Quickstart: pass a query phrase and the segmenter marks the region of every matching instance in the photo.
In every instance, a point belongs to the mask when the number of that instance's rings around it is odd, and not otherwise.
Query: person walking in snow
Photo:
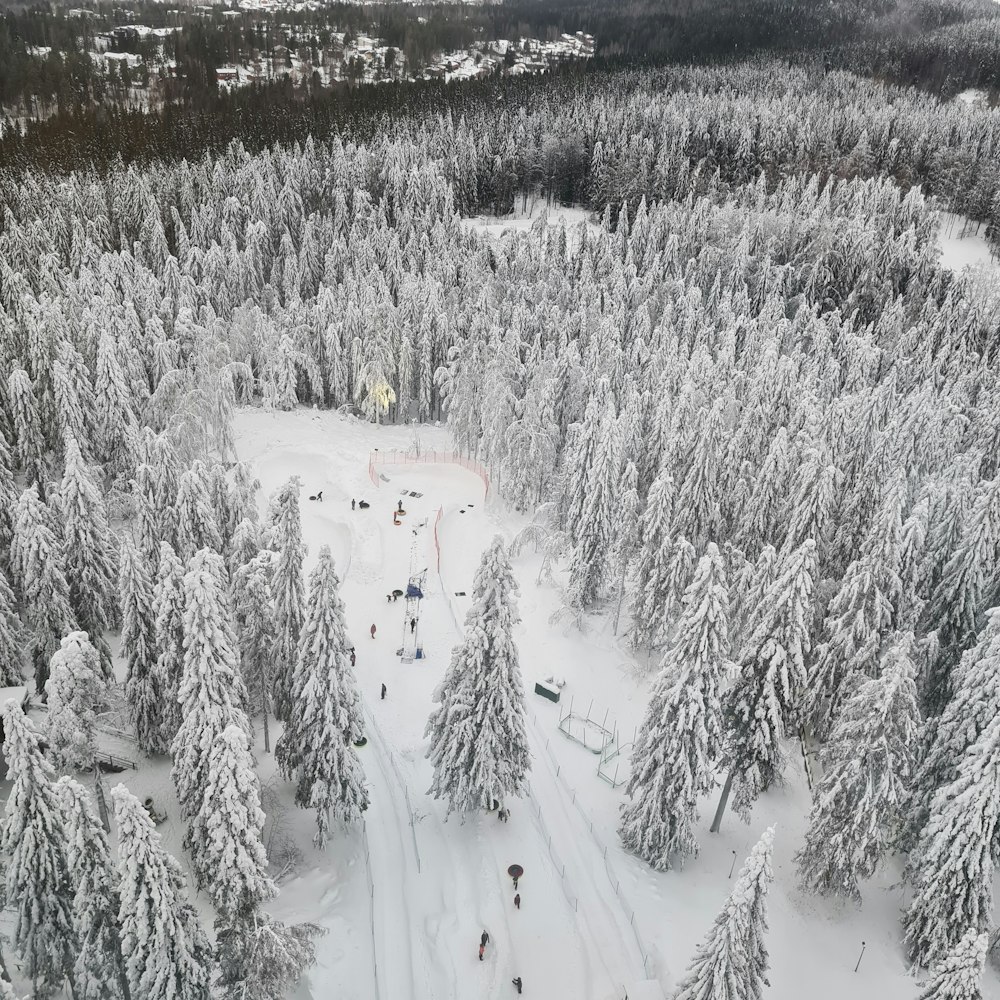
[[[520,902],[521,898],[519,894],[520,893],[516,893],[514,897],[514,904],[516,909],[520,910]]]
[[[397,512],[397,513],[402,514],[404,513],[404,510],[401,499],[398,503]]]
[[[415,632],[417,622],[416,618],[412,618],[410,622],[410,626],[411,634]]]
[[[479,960],[482,962],[485,949],[485,946],[482,944],[480,944],[479,949]]]
[[[484,929],[481,936],[481,946],[485,947],[485,945],[489,942],[490,938],[488,932]]]
[[[516,891],[518,887],[518,876],[513,876],[513,886]]]
[[[370,628],[370,634],[373,639],[375,638],[376,634],[376,625],[373,623]]]
[[[512,980],[512,982],[516,989],[519,996],[522,992],[522,980],[520,975]]]
[[[351,504],[353,512],[356,508],[356,500],[352,498]]]
[[[350,660],[352,668],[356,666],[356,654],[353,648],[350,651]]]
[[[387,691],[384,681],[381,685],[381,700],[385,700]]]

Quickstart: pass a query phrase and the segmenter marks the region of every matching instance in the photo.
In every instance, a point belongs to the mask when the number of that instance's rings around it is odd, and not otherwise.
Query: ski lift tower
[[[405,593],[404,633],[401,654],[402,662],[413,662],[413,660],[422,658],[422,646],[419,639],[420,602],[423,597],[426,575],[426,567],[418,573],[414,572],[417,552],[418,529],[414,529],[411,550],[411,569]]]
[[[423,592],[426,570],[419,574],[411,576],[408,581],[405,594],[405,606],[404,629],[402,652],[402,661],[407,663],[422,658],[422,647],[418,636],[419,630],[420,602],[423,596]]]

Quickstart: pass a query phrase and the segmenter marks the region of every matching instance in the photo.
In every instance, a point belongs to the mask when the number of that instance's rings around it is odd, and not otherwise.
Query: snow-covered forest
[[[288,480],[261,517],[253,471],[237,457],[232,422],[237,407],[340,409],[376,423],[446,422],[455,447],[490,470],[491,502],[521,518],[518,538],[486,547],[461,641],[425,714],[434,793],[461,814],[516,800],[531,782],[511,559],[539,548],[559,605],[551,627],[586,631],[611,618],[650,684],[619,820],[622,845],[657,871],[680,872],[711,834],[704,804],[711,795],[715,828],[749,818],[759,801],[808,760],[813,804],[795,862],[803,890],[861,906],[865,881],[897,864],[908,887],[889,938],[928,1000],[977,997],[993,929],[993,893],[1000,835],[1000,577],[1000,285],[987,264],[955,276],[939,262],[939,208],[1000,231],[1000,113],[851,77],[760,62],[725,68],[611,73],[557,86],[535,106],[416,118],[252,154],[236,143],[219,156],[50,174],[0,172],[0,670],[8,687],[30,682],[48,710],[37,724],[8,703],[2,716],[10,786],[0,839],[9,913],[3,953],[34,998],[284,998],[325,941],[308,922],[278,921],[266,907],[279,892],[262,839],[266,820],[254,749],[258,724],[297,805],[315,813],[314,845],[322,850],[370,807],[358,742],[365,731],[353,659],[337,568],[327,548],[306,576],[299,481]],[[769,974],[766,908],[774,832],[767,825],[689,967],[657,970],[682,999],[759,997]],[[170,759],[192,885],[161,843],[148,809],[122,785],[99,804],[71,776],[94,763],[101,714],[121,696],[141,754]],[[536,200],[584,206],[593,216],[573,228],[538,217],[529,230],[495,239],[463,217],[508,214]],[[188,899],[194,886],[212,902],[212,929]]]

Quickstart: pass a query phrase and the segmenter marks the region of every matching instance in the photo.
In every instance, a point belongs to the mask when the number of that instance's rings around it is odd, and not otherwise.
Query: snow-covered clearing
[[[580,223],[584,223],[591,231],[596,231],[600,228],[592,212],[582,208],[556,205],[547,205],[543,198],[535,198],[526,206],[519,197],[516,203],[516,211],[510,215],[501,217],[491,216],[480,216],[463,219],[463,226],[494,238],[500,238],[511,233],[527,232],[544,213],[548,225],[565,225],[568,237],[567,242],[569,249],[573,248],[572,240],[573,234]]]
[[[558,718],[573,697],[575,710],[614,723],[627,743],[645,708],[648,678],[603,617],[592,617],[587,635],[548,624],[559,594],[535,582],[540,557],[529,554],[513,560],[521,588],[519,642],[528,702],[528,731],[534,754],[530,798],[513,802],[510,822],[502,825],[493,814],[452,818],[426,792],[431,780],[423,728],[467,605],[455,592],[468,591],[482,551],[495,532],[510,540],[522,522],[492,496],[485,504],[480,478],[455,465],[378,466],[389,481],[374,487],[368,477],[369,450],[409,447],[412,428],[371,426],[330,412],[246,410],[236,417],[238,449],[262,481],[261,502],[292,473],[303,477],[303,534],[309,545],[308,571],[321,545],[330,544],[337,562],[368,724],[369,743],[360,752],[372,795],[364,830],[340,831],[323,854],[311,846],[313,814],[290,807],[285,819],[304,855],[297,875],[284,885],[275,910],[288,919],[313,919],[328,929],[298,998],[491,998],[511,995],[510,979],[520,974],[528,997],[617,1000],[648,971],[667,990],[684,969],[732,885],[728,875],[735,855],[737,869],[766,825],[776,824],[775,881],[769,904],[772,1000],[799,1000],[805,981],[814,1000],[915,998],[918,984],[907,972],[898,918],[904,898],[895,869],[865,887],[863,909],[811,897],[798,890],[792,856],[802,842],[810,800],[797,745],[788,747],[790,784],[761,798],[749,827],[728,813],[719,836],[707,833],[715,801],[704,801],[698,833],[703,851],[682,870],[659,875],[619,849],[615,827],[622,794],[597,776],[598,757],[558,732]],[[395,654],[403,639],[403,601],[387,603],[386,594],[426,567],[427,579],[417,635],[426,656],[406,664]],[[554,672],[567,680],[559,706],[533,694],[534,683]],[[445,428],[420,428],[423,448],[449,449]],[[524,866],[519,912],[506,869],[512,862]],[[172,800],[164,767],[155,771],[157,794]],[[492,935],[482,965],[476,955],[481,929]],[[168,847],[180,853],[180,831],[167,822]],[[273,761],[257,745],[263,779],[273,772]],[[1000,997],[995,973],[987,969],[986,995]],[[390,514],[401,498],[407,512],[397,527]],[[440,573],[432,529],[439,509]],[[351,498],[369,500],[369,510],[351,512]],[[134,781],[144,788],[151,773],[144,767]],[[853,971],[864,940],[866,948],[859,972]],[[323,503],[305,499],[323,489]]]
[[[959,273],[967,267],[983,265],[992,273],[1000,274],[1000,265],[982,233],[984,227],[953,213],[943,211],[937,237],[941,252],[941,266]]]

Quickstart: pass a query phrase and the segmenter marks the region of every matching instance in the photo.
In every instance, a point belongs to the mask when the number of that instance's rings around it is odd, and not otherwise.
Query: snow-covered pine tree
[[[47,734],[50,751],[60,768],[78,768],[92,763],[95,750],[95,732],[98,709],[107,702],[108,685],[101,668],[99,653],[89,641],[86,631],[74,631],[61,640],[60,647],[52,657],[47,688],[48,701]]]
[[[274,712],[279,719],[286,721],[290,718],[293,677],[296,665],[297,648],[304,618],[304,592],[303,563],[305,548],[302,539],[299,499],[301,484],[298,477],[292,477],[278,492],[272,501],[272,546],[278,554],[271,582],[275,603],[276,643],[273,660]]]
[[[119,783],[111,792],[118,837],[120,880],[118,887],[120,898],[119,922],[127,980],[132,1000],[210,1000],[211,948],[196,911],[187,898],[185,879],[179,864],[163,850],[151,819],[137,798]]]
[[[570,563],[567,600],[571,608],[588,609],[608,585],[608,564],[612,554],[618,519],[620,515],[621,466],[620,429],[613,401],[609,399],[606,411],[601,419],[595,455],[579,522],[568,527],[577,540]]]
[[[16,509],[11,557],[12,573],[25,610],[25,623],[30,634],[30,648],[34,667],[36,691],[43,691],[49,672],[49,662],[64,635],[77,627],[69,600],[69,588],[63,570],[61,546],[49,526],[45,507],[40,500],[37,487],[31,486],[21,494]]]
[[[267,873],[267,858],[261,838],[265,819],[260,803],[260,786],[246,733],[237,725],[229,725],[214,741],[208,753],[206,787],[200,810],[192,821],[193,839],[205,845],[196,858],[195,872],[200,885],[206,888],[223,922],[230,923],[239,915],[255,909],[277,894],[277,888]]]
[[[219,973],[216,984],[221,990],[222,1000],[284,1000],[305,969],[315,962],[315,947],[312,939],[323,931],[313,924],[283,925],[263,911],[255,910],[247,914],[245,918],[226,926],[217,925],[217,957]]]
[[[910,654],[912,634],[897,635],[882,661],[880,674],[873,679],[859,673],[845,682],[854,686],[836,719],[831,735],[822,751],[823,774],[817,785],[805,843],[796,858],[804,885],[816,892],[841,894],[860,902],[858,880],[870,878],[897,840],[903,820],[903,803],[913,764],[913,754],[919,717],[916,701],[915,670]]]
[[[89,634],[91,641],[100,654],[107,677],[111,679],[111,654],[104,640],[104,633],[118,621],[117,588],[118,580],[117,541],[109,525],[102,496],[85,465],[75,440],[69,439],[66,444],[65,470],[59,494],[62,514],[63,556],[66,579],[70,589],[70,603],[80,627]]]
[[[915,893],[903,918],[906,945],[913,964],[927,968],[940,961],[968,930],[988,932],[993,912],[994,854],[1000,814],[1000,716],[994,717],[961,759],[954,778],[939,788],[932,799],[929,819],[908,862]]]
[[[929,818],[931,802],[938,788],[954,779],[956,769],[971,745],[977,740],[991,720],[1000,715],[1000,609],[994,608],[987,612],[985,624],[974,647],[964,653],[954,673],[954,694],[941,714],[925,720],[920,740],[923,750],[911,781],[906,810],[906,832],[901,843],[912,849]]]
[[[925,628],[937,632],[939,652],[921,692],[926,715],[937,715],[942,711],[952,693],[952,669],[960,662],[961,654],[973,644],[981,625],[981,614],[994,603],[995,591],[994,579],[1000,554],[1000,475],[980,486],[964,529],[961,542],[947,562],[924,610]]]
[[[210,479],[208,471],[200,460],[196,460],[191,467],[180,474],[176,501],[178,554],[184,559],[190,559],[198,550],[207,548],[219,553],[223,552],[223,544],[210,491]]]
[[[146,753],[164,753],[168,745],[163,732],[163,699],[157,669],[156,619],[154,614],[152,585],[143,556],[129,538],[125,537],[122,542],[120,561],[120,599],[122,614],[121,649],[126,661],[125,695],[129,705],[139,747]]]
[[[24,630],[16,612],[14,595],[9,585],[5,572],[0,567],[0,686],[21,686],[24,682],[22,649],[25,641]]]
[[[809,650],[813,600],[813,583],[816,571],[815,544],[809,539],[784,558],[779,574],[765,595],[764,604],[746,641],[740,659],[740,675],[723,700],[727,731],[724,757],[734,776],[736,791],[734,807],[741,816],[748,819],[753,802],[780,774],[783,762],[780,741],[795,720],[806,678],[805,657]]]
[[[829,606],[823,628],[824,640],[819,646],[809,674],[803,711],[818,736],[825,739],[841,700],[841,688],[846,678],[855,671],[873,677],[882,651],[883,644],[895,621],[902,591],[902,583],[900,579],[902,484],[898,481],[890,484],[857,556],[849,565],[836,595]]]
[[[10,419],[14,431],[13,444],[13,456],[29,487],[42,484],[45,479],[45,453],[44,432],[32,381],[18,360],[12,360],[7,381],[7,397],[10,407]]]
[[[767,891],[772,880],[771,859],[773,847],[773,827],[764,832],[740,872],[735,886],[676,989],[672,1000],[759,1000],[765,985],[769,960],[764,938],[767,930],[766,911]]]
[[[513,630],[518,619],[514,600],[518,591],[501,538],[497,535],[485,551],[474,578],[472,605],[466,617],[464,641],[453,650],[451,663],[434,697],[439,706],[430,713],[425,733],[431,739],[427,755],[435,768],[430,794],[448,801],[448,811],[487,808],[509,796],[522,795],[530,760],[524,723],[524,694]]]
[[[226,556],[230,577],[235,588],[237,575],[241,569],[257,556],[261,549],[260,527],[258,523],[249,519],[243,519],[234,528]]]
[[[363,734],[359,698],[350,661],[343,606],[339,596],[339,582],[328,545],[323,547],[310,577],[305,621],[300,634],[288,721],[275,749],[276,759],[283,775],[296,782],[296,804],[317,810],[316,846],[322,849],[328,840],[331,819],[335,817],[349,822],[358,819],[369,803],[362,768],[353,744]]]
[[[53,779],[53,769],[43,756],[34,726],[13,699],[3,706],[4,754],[12,784],[0,833],[0,855],[5,863],[5,904],[16,913],[12,942],[23,963],[22,971],[32,982],[37,997],[51,997],[72,974],[78,946],[73,917],[73,888],[70,876],[64,814]]]
[[[184,567],[169,543],[163,541],[160,545],[157,579],[153,593],[153,603],[157,656],[155,668],[156,683],[161,695],[161,717],[162,739],[169,746],[176,735],[181,719],[179,691],[183,675],[184,653]]]
[[[15,509],[18,495],[13,472],[10,447],[0,425],[0,569],[9,570],[11,544],[13,538]],[[0,379],[0,390],[2,390],[2,379]]]
[[[981,980],[987,953],[989,935],[970,928],[956,946],[935,965],[928,980],[921,984],[922,990],[917,1000],[983,1000]]]
[[[133,397],[119,362],[119,345],[110,331],[105,330],[99,337],[96,355],[95,386],[95,432],[93,444],[99,458],[113,476],[130,475],[134,464],[134,435],[136,420],[130,401]]]
[[[719,752],[722,739],[720,689],[730,669],[728,638],[728,594],[722,557],[714,543],[709,543],[684,597],[684,609],[678,624],[675,642],[664,657],[632,755],[635,765],[625,790],[630,800],[623,807],[619,831],[624,845],[659,870],[669,870],[673,856],[695,854],[699,851],[692,827],[697,817],[697,799],[714,787],[713,763]]]
[[[68,777],[61,777],[56,785],[65,810],[69,871],[75,891],[73,903],[75,925],[80,947],[73,974],[73,995],[76,1000],[124,1000],[124,968],[118,922],[120,903],[117,890],[118,875],[112,859],[107,834],[93,810],[88,793],[79,783]]]
[[[658,639],[662,620],[660,609],[665,603],[669,577],[669,555],[671,548],[671,526],[673,503],[673,479],[665,468],[659,472],[650,487],[641,521],[641,545],[634,580],[630,642],[634,648],[644,647],[651,648]]]
[[[171,771],[183,815],[191,820],[200,810],[206,792],[208,759],[214,741],[229,725],[236,724],[250,736],[251,732],[243,707],[246,703],[246,693],[240,673],[230,609],[223,581],[225,572],[220,555],[203,548],[193,558],[183,582],[185,599],[183,675],[178,695],[181,711],[181,722],[172,744],[173,765]],[[186,841],[197,862],[205,844]]]
[[[270,581],[273,565],[273,552],[264,549],[237,570],[233,579],[235,609],[238,627],[242,672],[247,687],[250,713],[261,712],[264,722],[265,751],[269,751],[268,714],[270,710],[272,686],[271,677],[276,631]]]

